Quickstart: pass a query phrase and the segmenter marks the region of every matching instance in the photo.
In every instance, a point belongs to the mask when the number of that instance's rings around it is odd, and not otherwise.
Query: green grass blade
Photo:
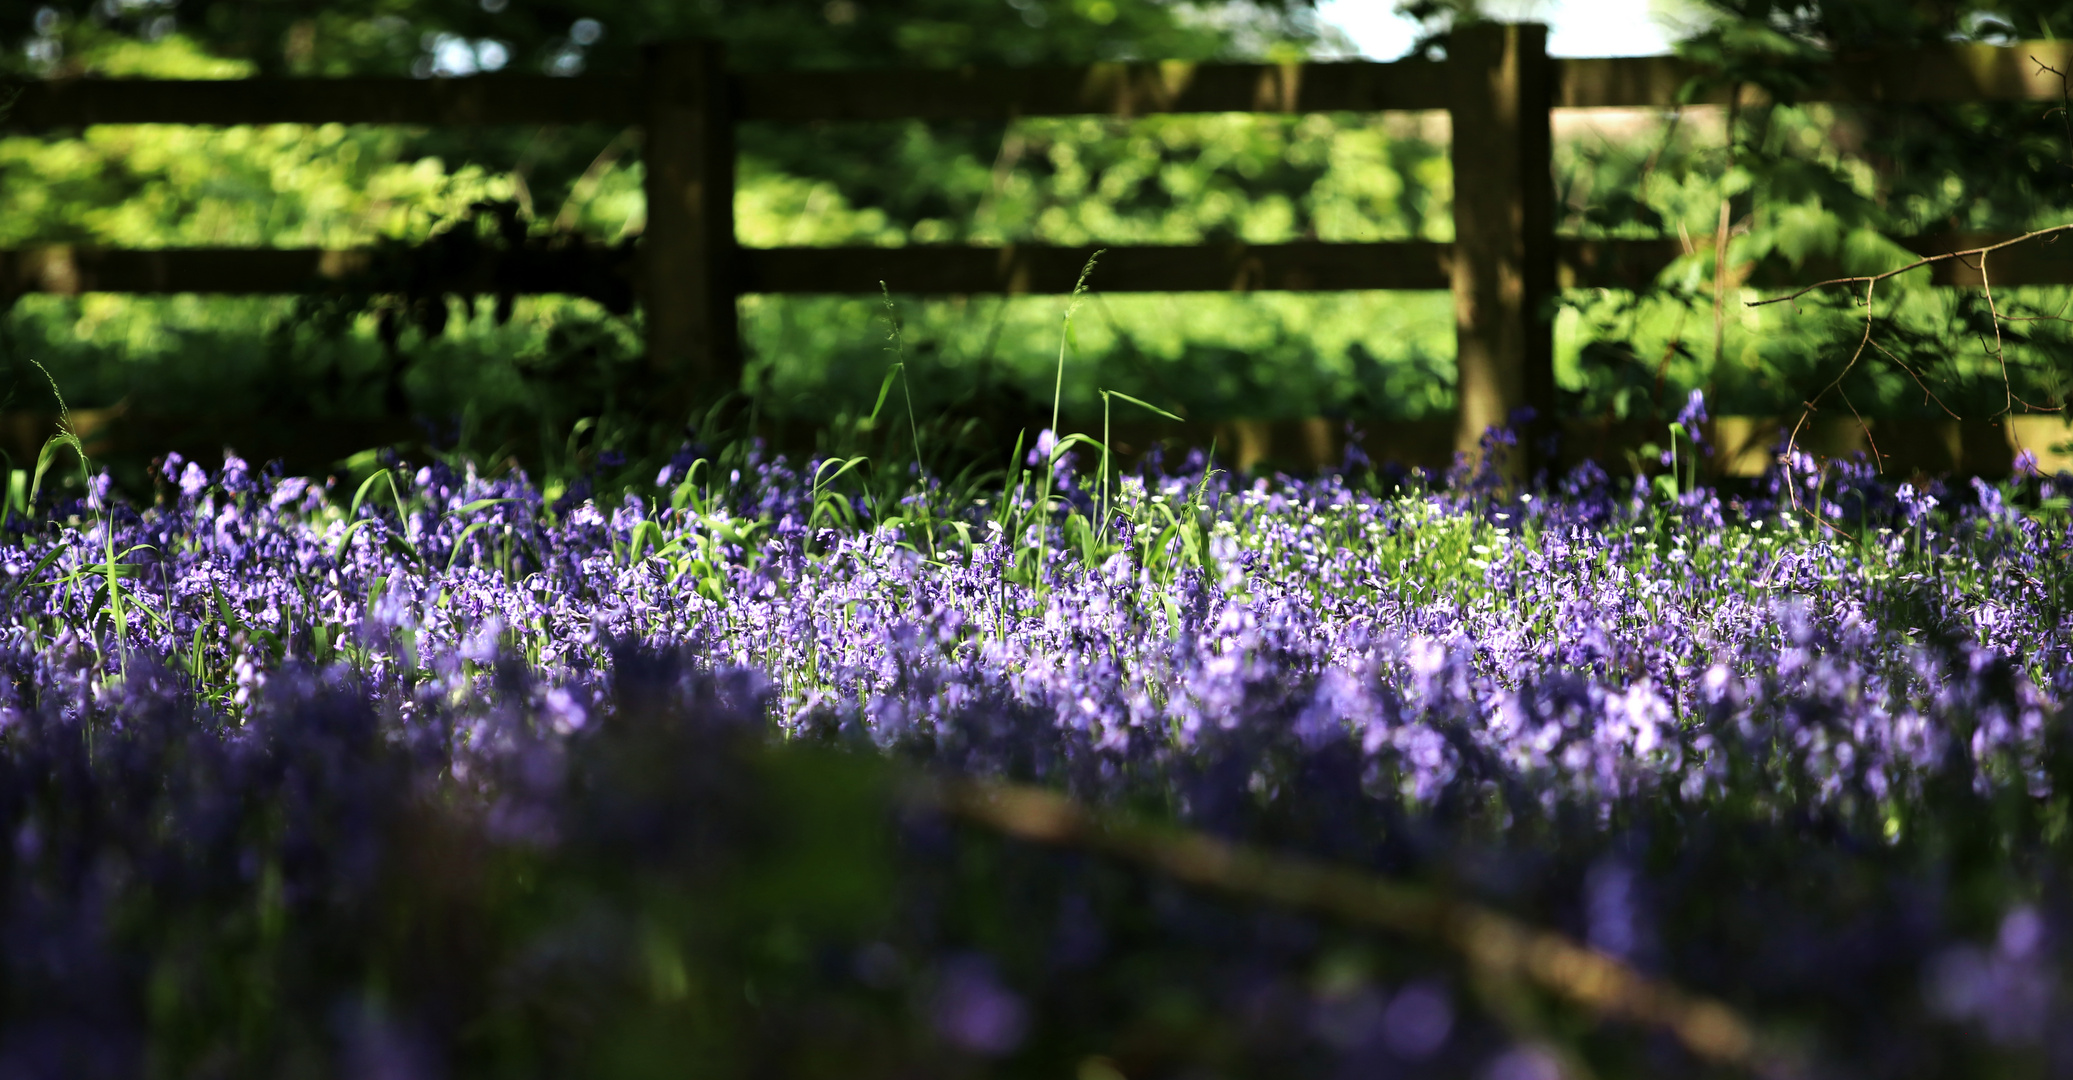
[[[1107,396],[1119,399],[1138,406],[1161,417],[1178,422],[1185,422],[1184,418],[1178,415],[1122,392],[1111,390],[1106,390],[1101,392]]]

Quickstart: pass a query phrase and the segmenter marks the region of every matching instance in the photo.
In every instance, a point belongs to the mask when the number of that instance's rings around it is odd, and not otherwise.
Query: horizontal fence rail
[[[382,253],[376,250],[212,248],[137,250],[56,245],[0,252],[0,295],[30,293],[77,294],[91,292],[240,295],[321,293],[358,282],[378,267]],[[454,267],[446,291],[457,295],[587,293],[599,274],[628,277],[633,269],[605,256],[578,251],[496,252],[469,265]]]
[[[81,78],[0,86],[0,102],[16,95],[3,124],[10,130],[39,132],[104,124],[168,124],[214,126],[327,123],[444,126],[607,123],[624,125],[640,122],[640,94],[634,78],[593,76],[574,78],[506,75],[459,79],[265,77],[229,80],[145,80]]]
[[[852,294],[878,291],[878,282],[907,295],[1057,295],[1071,292],[1089,256],[1102,251],[1102,291],[1118,293],[1400,290],[1447,290],[1451,280],[1452,245],[1432,242],[1064,246],[1053,245],[741,248],[733,259],[738,292],[749,294]],[[376,250],[211,248],[140,250],[54,245],[0,252],[0,293],[265,294],[319,293],[356,280],[377,264]],[[477,264],[456,269],[453,293],[582,294],[603,276],[631,280],[637,271],[633,260],[604,250],[486,253]],[[1677,240],[1557,239],[1557,278],[1562,288],[1644,288],[1686,252]],[[1991,277],[1996,286],[2073,285],[2073,244],[2036,244],[1996,252]],[[1811,259],[1794,269],[1757,268],[1745,283],[1779,289],[1848,272],[1833,260]],[[1925,255],[1982,246],[2009,239],[2015,234],[1940,234],[1899,240],[1906,249]],[[1976,287],[1984,283],[1977,265],[1948,259],[1919,270],[1933,286]],[[1711,242],[1701,241],[1688,254],[1710,258]]]
[[[650,46],[636,75],[563,78],[500,74],[458,79],[343,78],[176,81],[81,78],[0,85],[5,132],[54,132],[101,124],[619,125],[643,129],[648,221],[638,249],[482,250],[439,262],[445,292],[639,294],[647,314],[648,359],[668,385],[714,392],[740,383],[736,298],[743,294],[873,293],[881,283],[908,294],[1052,294],[1071,290],[1091,246],[739,248],[733,223],[734,129],[741,123],[920,121],[1004,122],[1033,116],[1442,111],[1451,113],[1455,242],[1109,245],[1100,284],[1109,292],[1449,290],[1455,294],[1459,412],[1451,423],[1453,449],[1472,450],[1485,428],[1525,404],[1554,415],[1550,297],[1560,287],[1643,288],[1681,257],[1710,254],[1709,244],[1660,239],[1585,239],[1554,236],[1550,115],[1554,109],[1655,108],[1760,100],[1759,92],[1677,57],[1562,59],[1547,56],[1544,26],[1479,24],[1453,36],[1448,60],[1295,64],[1110,63],[1061,68],[729,73],[719,46],[703,41]],[[114,249],[58,245],[0,252],[0,307],[22,293],[312,293],[367,285],[396,250]],[[2049,68],[2073,72],[2073,43],[2025,42],[2012,48],[1966,45],[1847,55],[1808,68],[1801,100],[1877,106],[1991,101],[2063,103],[2067,87]],[[1994,285],[2073,285],[2073,245],[2026,244],[1994,254]],[[1738,267],[1737,283],[1775,289],[1867,270],[1815,257],[1797,265]],[[2007,237],[1932,235],[1898,241],[1922,256],[1978,246]],[[1923,271],[1933,285],[1979,287],[1978,267],[1949,259]]]
[[[738,270],[744,293],[874,293],[880,280],[895,291],[922,295],[1069,293],[1088,258],[1101,250],[1102,292],[1186,292],[1447,290],[1452,280],[1455,245],[1418,241],[1360,243],[1294,242],[1273,244],[1213,243],[1185,246],[1083,245],[936,246],[739,249]],[[1688,249],[1678,240],[1556,238],[1556,282],[1563,288],[1644,289],[1682,256],[1710,256],[1712,244],[1703,239]],[[2073,284],[2073,245],[2033,244],[1995,253],[1990,276],[1995,286]],[[1855,272],[1828,258],[1810,258],[1795,268],[1757,267],[1745,284],[1778,289]],[[1937,234],[1896,240],[1920,256],[1973,248],[2013,238],[2014,234]],[[1921,268],[1930,285],[1978,288],[1985,281],[1977,265],[1949,259]]]
[[[1452,104],[1442,61],[1296,63],[1292,64],[1116,63],[1057,68],[735,73],[726,76],[732,119],[788,123],[893,120],[975,121],[1074,115],[1146,116],[1159,114],[1441,111]],[[638,124],[644,119],[642,80],[633,77],[592,75],[568,77],[492,74],[459,79],[267,77],[218,81],[75,78],[56,81],[0,83],[0,100],[16,95],[4,127],[19,131],[45,131],[101,124],[247,125],[348,123],[441,126],[548,124]],[[2032,61],[2073,71],[2073,42],[2028,42],[2016,47],[1965,45],[1840,57],[1799,98],[1806,101],[1880,105],[1996,101],[2060,101],[2061,80]],[[1709,69],[1675,57],[1552,59],[1551,104],[1558,108],[1666,107],[1727,102],[1726,86],[1707,86],[1687,103],[1687,88],[1713,78]]]

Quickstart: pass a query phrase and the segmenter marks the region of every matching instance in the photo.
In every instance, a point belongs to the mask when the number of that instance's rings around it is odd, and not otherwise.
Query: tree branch
[[[1104,854],[1190,884],[1242,898],[1276,904],[1438,942],[1461,954],[1478,975],[1533,983],[1600,1016],[1664,1028],[1695,1055],[1712,1062],[1766,1072],[1779,1062],[1776,1046],[1766,1046],[1751,1023],[1723,1003],[1647,977],[1619,959],[1476,904],[1340,866],[1232,843],[1198,832],[1140,824],[1092,811],[1064,796],[1037,787],[966,779],[943,779],[913,789],[916,801],[959,819],[1021,840]]]
[[[1810,293],[1837,286],[1871,285],[1910,271],[1941,262],[1969,257],[1983,257],[1993,252],[2041,238],[2073,231],[2073,222],[2038,230],[1982,247],[1944,253],[1924,257],[1904,266],[1875,275],[1864,275],[1829,279],[1809,285],[1785,295],[1747,302],[1747,306],[1758,307],[1795,300]]]

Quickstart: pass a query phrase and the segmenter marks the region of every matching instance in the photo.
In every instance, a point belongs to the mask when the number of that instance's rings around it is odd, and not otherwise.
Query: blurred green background
[[[740,134],[738,232],[746,246],[1450,239],[1450,179],[1444,114],[1047,119],[1004,124],[747,125]],[[1181,4],[1152,0],[977,0],[658,3],[392,0],[316,5],[147,0],[0,5],[4,74],[233,78],[254,73],[467,75],[481,71],[630,72],[638,43],[684,33],[719,36],[741,69],[1024,64],[1143,57],[1344,58],[1348,44],[1305,3]],[[413,331],[385,348],[371,313],[326,321],[291,298],[147,298],[22,296],[0,322],[0,409],[40,414],[55,406],[33,359],[50,369],[73,408],[373,430],[415,419],[433,441],[487,450],[619,414],[643,391],[638,322],[571,297],[522,298],[507,325],[479,305],[435,336]],[[641,232],[641,166],[634,132],[603,128],[413,129],[330,126],[225,129],[125,126],[0,138],[0,248],[59,242],[123,246],[338,246],[422,240],[486,200],[511,203],[533,233],[620,242]],[[1565,112],[1556,121],[1560,229],[1576,236],[1680,237],[1703,249],[1726,215],[1737,282],[1763,268],[1883,270],[1909,257],[1889,236],[2058,224],[2070,199],[2065,121],[2036,104],[1860,110],[1784,104],[1756,109]],[[1452,307],[1440,293],[1103,295],[1100,271],[1076,322],[1064,408],[1078,419],[1098,414],[1097,389],[1120,389],[1195,419],[1329,416],[1382,421],[1442,414],[1452,406]],[[1843,295],[1753,310],[1739,284],[1715,302],[1712,256],[1699,249],[1644,292],[1571,291],[1556,318],[1559,378],[1569,412],[1624,420],[1673,414],[1689,388],[1707,388],[1719,413],[1792,411],[1843,368],[1863,324]],[[2073,24],[2073,4],[2004,5],[1832,3],[1814,7],[1722,2],[1679,49],[1786,99],[1832,46],[2042,38]],[[868,411],[892,358],[881,297],[749,297],[742,302],[750,391],[765,415],[823,425]],[[976,401],[1049,404],[1063,299],[915,299],[889,281],[918,410],[954,410]],[[1898,283],[1877,311],[1884,354],[1853,369],[1841,388],[1865,414],[1987,416],[2006,402],[1982,297]],[[2069,382],[2064,289],[2000,291],[2015,389],[2039,408],[2060,404]],[[1471,5],[1405,3],[1433,51]]]

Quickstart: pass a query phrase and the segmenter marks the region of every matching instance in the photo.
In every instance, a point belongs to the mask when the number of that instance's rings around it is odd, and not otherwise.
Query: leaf
[[[361,507],[369,490],[380,480],[389,476],[389,469],[385,467],[379,469],[364,480],[357,490],[351,502],[347,515],[348,520],[356,519],[358,511]]]
[[[630,566],[642,560],[644,550],[652,548],[659,554],[664,541],[664,534],[658,524],[651,520],[643,520],[636,524],[632,530],[628,545],[626,562]]]
[[[61,557],[64,551],[63,547],[54,547],[42,557],[16,587],[17,590],[24,587],[29,587],[27,583],[39,576]],[[42,587],[59,583],[64,579],[48,582],[36,582],[34,587]]]
[[[866,425],[875,425],[884,405],[887,400],[895,378],[903,372],[904,364],[896,361],[888,370],[881,383],[875,405],[866,421]]]
[[[82,568],[81,573],[107,577],[112,572],[114,577],[121,579],[137,578],[143,575],[147,568],[141,564],[113,562],[93,563]]]
[[[1027,431],[1018,429],[1015,443],[1004,479],[1000,504],[1004,517],[1009,510],[1016,477],[1022,462],[1022,451]]]
[[[1810,254],[1833,254],[1838,242],[1838,221],[1818,202],[1809,204],[1787,206],[1773,211],[1775,248],[1782,253],[1796,266],[1802,264]]]
[[[374,521],[374,518],[355,520],[347,525],[334,548],[333,557],[334,562],[343,563],[344,554],[354,533],[364,526]]]
[[[1072,434],[1059,439],[1054,446],[1049,459],[1050,463],[1055,464],[1067,452],[1076,445],[1085,444],[1100,449],[1106,450],[1105,446],[1098,440],[1083,434]]]
[[[447,566],[446,571],[450,573],[454,567],[465,543],[473,533],[493,522],[485,520],[475,522],[466,527],[454,542]]]
[[[825,484],[831,484],[845,474],[870,460],[867,456],[859,455],[848,459],[830,458],[817,469],[813,486],[816,499]],[[823,475],[829,467],[839,464],[839,468],[823,481]]]
[[[1184,418],[1120,391],[1105,390],[1100,392],[1106,397],[1116,398],[1138,406],[1159,416],[1178,422],[1185,422]]]
[[[475,500],[463,505],[453,512],[457,515],[466,515],[494,505],[520,501],[510,497],[501,498],[484,498]]]
[[[1918,260],[1918,255],[1872,228],[1862,228],[1850,231],[1841,241],[1841,258],[1844,271],[1853,274],[1870,274],[1881,273]],[[1931,271],[1926,267],[1879,284],[1882,293],[1894,287],[1927,283]],[[1994,266],[1989,262],[1988,268],[1990,277]]]
[[[29,504],[34,503],[46,473],[54,463],[59,450],[69,447],[80,455],[83,472],[85,456],[77,437],[69,432],[62,432],[47,439],[40,449],[28,495]]]
[[[416,547],[408,540],[394,533],[387,533],[384,537],[384,544],[390,550],[415,562],[422,563],[423,559]]]

